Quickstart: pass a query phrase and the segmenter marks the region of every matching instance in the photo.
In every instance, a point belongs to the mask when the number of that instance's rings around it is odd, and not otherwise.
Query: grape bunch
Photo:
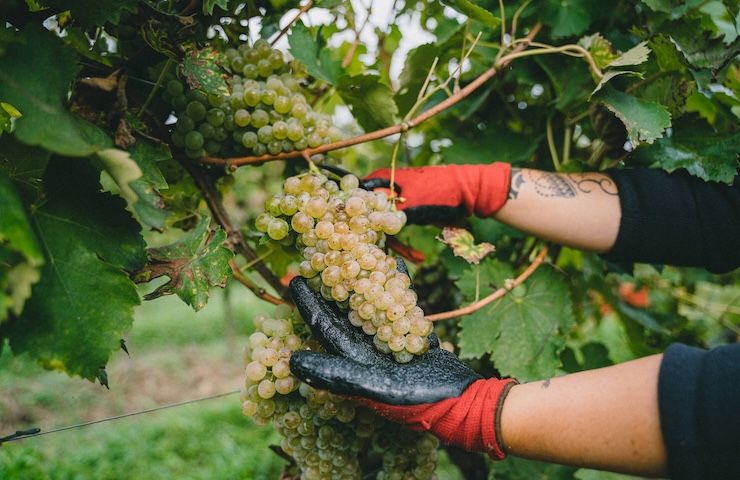
[[[407,220],[403,211],[394,211],[386,193],[368,191],[359,187],[359,180],[354,175],[345,175],[338,183],[321,174],[308,173],[301,176],[292,176],[285,180],[282,192],[265,201],[265,212],[259,215],[255,222],[256,229],[284,245],[296,245],[304,259],[298,266],[299,272],[313,289],[320,292],[325,299],[336,301],[340,309],[348,312],[349,321],[368,335],[372,335],[375,347],[383,353],[392,354],[398,363],[407,363],[416,355],[424,354],[429,348],[428,336],[434,328],[417,303],[417,297],[407,274],[399,272],[395,259],[385,253],[379,245],[384,241],[386,235],[398,234]]]
[[[321,346],[314,340],[302,319],[286,305],[280,305],[271,314],[259,313],[253,317],[255,332],[250,336],[244,351],[246,382],[241,396],[243,413],[260,426],[272,424],[281,437],[281,449],[295,460],[302,480],[355,480],[363,478],[363,470],[378,470],[376,480],[402,479],[435,480],[438,440],[430,434],[414,432],[403,426],[389,423],[369,409],[352,400],[313,388],[290,374],[289,357],[297,349],[321,350]]]
[[[180,80],[172,79],[166,85],[164,96],[171,105],[177,120],[171,133],[173,145],[184,149],[189,158],[198,158],[205,155],[225,158],[238,156],[276,154],[315,147],[343,139],[342,131],[334,125],[331,116],[315,112],[307,102],[300,71],[287,62],[282,52],[272,48],[266,40],[260,39],[251,46],[244,44],[225,52],[229,68],[233,74],[229,81],[230,96],[206,94],[198,90],[188,90]]]

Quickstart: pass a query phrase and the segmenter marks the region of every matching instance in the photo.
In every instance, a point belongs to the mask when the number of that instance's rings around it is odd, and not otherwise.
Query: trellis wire
[[[114,420],[153,412],[166,409],[182,406],[236,394],[240,392],[240,390],[226,392],[212,395],[200,398],[152,408],[135,412],[128,413],[106,418],[58,428],[46,431],[42,431],[38,428],[17,431],[13,434],[0,438],[0,447],[4,443],[18,440],[25,439],[82,427]]]

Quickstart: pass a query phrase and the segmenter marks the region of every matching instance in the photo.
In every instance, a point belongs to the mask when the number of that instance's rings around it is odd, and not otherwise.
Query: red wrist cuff
[[[369,406],[382,416],[392,421],[406,425],[416,431],[429,431],[439,438],[443,443],[460,447],[470,451],[486,452],[492,460],[503,460],[506,456],[501,443],[499,417],[503,401],[510,388],[518,382],[512,379],[502,380],[496,379],[474,381],[459,397],[446,399],[436,403],[407,406],[390,405],[361,398],[356,399]]]

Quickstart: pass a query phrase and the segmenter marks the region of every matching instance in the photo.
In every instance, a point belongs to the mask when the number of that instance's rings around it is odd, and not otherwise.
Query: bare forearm
[[[667,472],[665,448],[660,428],[657,390],[659,369],[662,355],[655,355],[622,364],[513,387],[506,398],[501,413],[501,435],[506,452],[515,456],[570,465],[652,477],[665,476]]]
[[[514,169],[512,174],[509,198],[506,203],[493,217],[503,223],[525,232],[560,244],[593,252],[602,253],[609,250],[616,240],[621,214],[618,192],[614,183],[607,175],[596,173],[561,174],[528,169]]]

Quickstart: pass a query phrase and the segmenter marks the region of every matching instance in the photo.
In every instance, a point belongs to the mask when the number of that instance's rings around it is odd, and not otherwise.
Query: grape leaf
[[[27,145],[20,142],[13,136],[0,137],[0,170],[4,170],[14,185],[17,192],[25,203],[34,203],[42,196],[41,186],[41,179],[45,170],[50,154],[47,150]]]
[[[717,339],[729,324],[735,328],[740,327],[740,287],[733,285],[721,285],[703,281],[697,283],[695,291],[689,298],[680,298],[678,313],[686,317],[693,322],[702,324],[709,333],[708,338]]]
[[[340,63],[331,59],[329,52],[324,46],[322,40],[314,40],[309,30],[304,24],[299,22],[294,25],[289,37],[290,53],[306,67],[306,71],[311,75],[327,83],[332,85],[336,84],[337,78],[341,69]]]
[[[646,42],[641,42],[608,64],[609,67],[625,66],[632,65],[638,65],[646,62],[651,51]]]
[[[38,281],[40,276],[39,268],[44,262],[44,257],[36,237],[31,228],[22,203],[9,178],[0,169],[0,323],[6,321],[10,312],[16,315],[20,315],[26,300],[30,295],[32,285]]]
[[[212,47],[200,48],[193,47],[186,54],[181,65],[181,71],[187,83],[192,89],[201,88],[209,94],[227,96],[229,95],[229,90],[227,86],[226,81],[229,76],[222,66],[229,63],[225,55],[216,50]]]
[[[589,51],[589,52],[599,68],[604,68],[619,57],[619,55],[613,51],[612,44],[598,33],[595,33],[579,40],[578,44]]]
[[[475,264],[479,264],[481,260],[489,254],[495,251],[495,246],[486,242],[482,242],[479,244],[475,244],[473,236],[470,232],[462,228],[445,227],[442,231],[442,238],[436,237],[440,240],[451,247],[456,256],[464,258],[468,263]]]
[[[210,221],[209,217],[203,217],[193,231],[181,240],[172,244],[148,250],[152,261],[137,275],[137,279],[149,280],[163,276],[168,276],[171,280],[144,297],[148,300],[175,293],[196,311],[202,309],[207,303],[209,295],[209,285],[224,287],[226,281],[232,272],[229,262],[235,254],[223,246],[227,234],[220,228],[214,232],[209,231],[208,226]]]
[[[424,44],[414,49],[407,55],[403,69],[399,77],[399,85],[398,90],[395,96],[395,101],[398,107],[400,116],[406,115],[416,102],[420,91],[428,75],[435,58],[438,54],[439,47],[434,44]]]
[[[735,176],[738,165],[738,154],[740,142],[740,132],[733,135],[723,135],[716,133],[706,122],[698,121],[694,116],[684,116],[679,119],[674,126],[671,133],[652,145],[640,147],[633,154],[636,160],[651,163],[656,163],[669,172],[683,167],[690,173],[705,180],[727,182],[731,182]]]
[[[13,125],[13,120],[22,116],[22,114],[14,107],[10,104],[5,102],[0,102],[0,136],[4,132],[11,132]]]
[[[523,381],[533,380],[553,376],[560,365],[558,355],[566,343],[563,337],[575,323],[567,284],[563,277],[548,267],[542,267],[537,269],[527,280],[498,301],[461,319],[459,337],[460,357],[472,359],[489,353],[496,368],[504,375],[508,375]],[[481,278],[494,281],[499,286],[504,285],[505,278],[512,276],[499,262],[489,261],[481,265]],[[472,268],[457,284],[468,299],[474,299],[474,283]],[[492,286],[488,282],[483,288]]]
[[[71,82],[75,77],[79,69],[76,56],[72,50],[64,45],[61,40],[45,29],[27,28],[22,31],[14,44],[0,60],[0,98],[16,107],[24,115],[15,121],[15,135],[22,141],[31,145],[39,145],[53,152],[69,156],[86,156],[112,145],[111,139],[101,130],[92,124],[69,112],[65,105]]]
[[[129,184],[138,198],[134,206],[134,210],[143,224],[151,228],[159,230],[164,229],[171,212],[165,206],[160,190],[168,188],[168,184],[156,163],[173,158],[167,144],[155,144],[139,139],[129,151],[132,160],[134,160],[142,172],[142,176]]]
[[[542,7],[542,21],[551,27],[553,37],[561,37],[582,34],[591,23],[591,17],[587,9],[587,2],[584,0],[548,0]]]
[[[496,160],[514,164],[520,164],[530,161],[538,146],[539,138],[526,134],[496,129],[488,129],[483,135],[472,132],[473,136],[456,136],[452,145],[441,149],[441,154],[446,163],[464,164],[482,162],[487,163],[491,160],[479,154],[484,151],[496,151]]]
[[[123,200],[108,193],[100,193],[99,172],[85,159],[57,158],[51,160],[44,177],[46,201],[32,213],[36,234],[44,246],[46,261],[41,270],[41,280],[32,288],[32,294],[20,316],[14,317],[0,327],[0,336],[10,338],[10,345],[15,354],[28,353],[46,368],[55,369],[92,380],[99,376],[101,367],[106,364],[112,352],[119,349],[122,334],[132,326],[133,306],[139,304],[139,297],[135,286],[123,269],[138,269],[145,260],[144,242],[139,233],[139,226],[125,209]]]
[[[664,130],[671,125],[671,117],[666,107],[652,102],[648,102],[621,92],[607,85],[594,95],[594,99],[601,102],[624,123],[628,133],[628,138],[635,147],[641,142],[652,143],[663,135]]]
[[[355,76],[343,75],[338,78],[337,91],[349,106],[358,122],[366,132],[377,130],[394,124],[398,109],[393,99],[393,93],[387,85],[380,83],[379,75],[369,75]]]
[[[213,15],[214,7],[217,6],[224,10],[224,11],[228,11],[228,0],[203,0],[203,13],[209,15]]]
[[[495,17],[491,12],[473,3],[466,0],[444,0],[441,2],[462,13],[472,19],[482,23],[492,28],[498,28],[501,22],[500,18]]]
[[[109,22],[117,25],[123,13],[127,11],[132,13],[136,13],[138,9],[138,0],[38,0],[39,5],[53,8],[62,11],[69,10],[76,23],[86,28],[91,27],[98,27]]]

